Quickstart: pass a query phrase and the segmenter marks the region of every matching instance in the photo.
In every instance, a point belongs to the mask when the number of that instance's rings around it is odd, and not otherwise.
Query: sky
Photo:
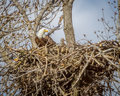
[[[113,20],[112,22],[111,19],[110,19],[113,13],[110,6],[109,7],[108,2],[109,0],[75,0],[73,6],[73,11],[72,9],[73,17],[72,15],[73,21],[74,30],[76,39],[77,43],[78,42],[83,38],[84,38],[83,34],[86,34],[87,37],[85,37],[89,40],[92,40],[93,42],[97,42],[99,41],[94,33],[96,31],[100,30],[104,30],[102,23],[98,22],[98,18],[99,20],[102,16],[102,8],[104,8],[105,16],[106,20],[112,24],[113,24]],[[63,30],[59,30],[61,31],[55,32],[52,36],[52,38],[57,42],[61,41],[60,40],[60,38],[65,38],[64,35],[64,34]],[[113,0],[110,0],[111,1]]]

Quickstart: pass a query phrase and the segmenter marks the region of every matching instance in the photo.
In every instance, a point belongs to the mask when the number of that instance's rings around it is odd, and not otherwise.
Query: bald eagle
[[[40,47],[47,45],[51,45],[55,44],[55,43],[50,36],[44,34],[47,32],[48,32],[48,30],[44,28],[40,29],[36,34],[35,41],[39,48]]]

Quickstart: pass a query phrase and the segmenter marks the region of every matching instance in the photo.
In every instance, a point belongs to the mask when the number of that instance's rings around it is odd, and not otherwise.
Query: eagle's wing
[[[47,45],[51,45],[55,44],[55,43],[51,37],[47,36],[44,37],[46,38],[40,38],[40,40],[37,36],[35,39],[35,41],[39,48],[40,47]]]

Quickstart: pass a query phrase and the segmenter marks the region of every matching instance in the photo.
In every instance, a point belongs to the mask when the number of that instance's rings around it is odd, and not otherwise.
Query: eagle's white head
[[[39,38],[44,38],[45,36],[45,32],[48,32],[48,30],[44,28],[40,29],[36,34],[36,36]]]

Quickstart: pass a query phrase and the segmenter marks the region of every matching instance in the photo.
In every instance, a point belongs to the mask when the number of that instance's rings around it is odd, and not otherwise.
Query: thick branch
[[[70,46],[74,46],[75,40],[74,31],[72,21],[72,6],[73,2],[66,2],[68,3],[63,3],[63,11],[64,25],[64,30],[66,41],[69,47]]]

